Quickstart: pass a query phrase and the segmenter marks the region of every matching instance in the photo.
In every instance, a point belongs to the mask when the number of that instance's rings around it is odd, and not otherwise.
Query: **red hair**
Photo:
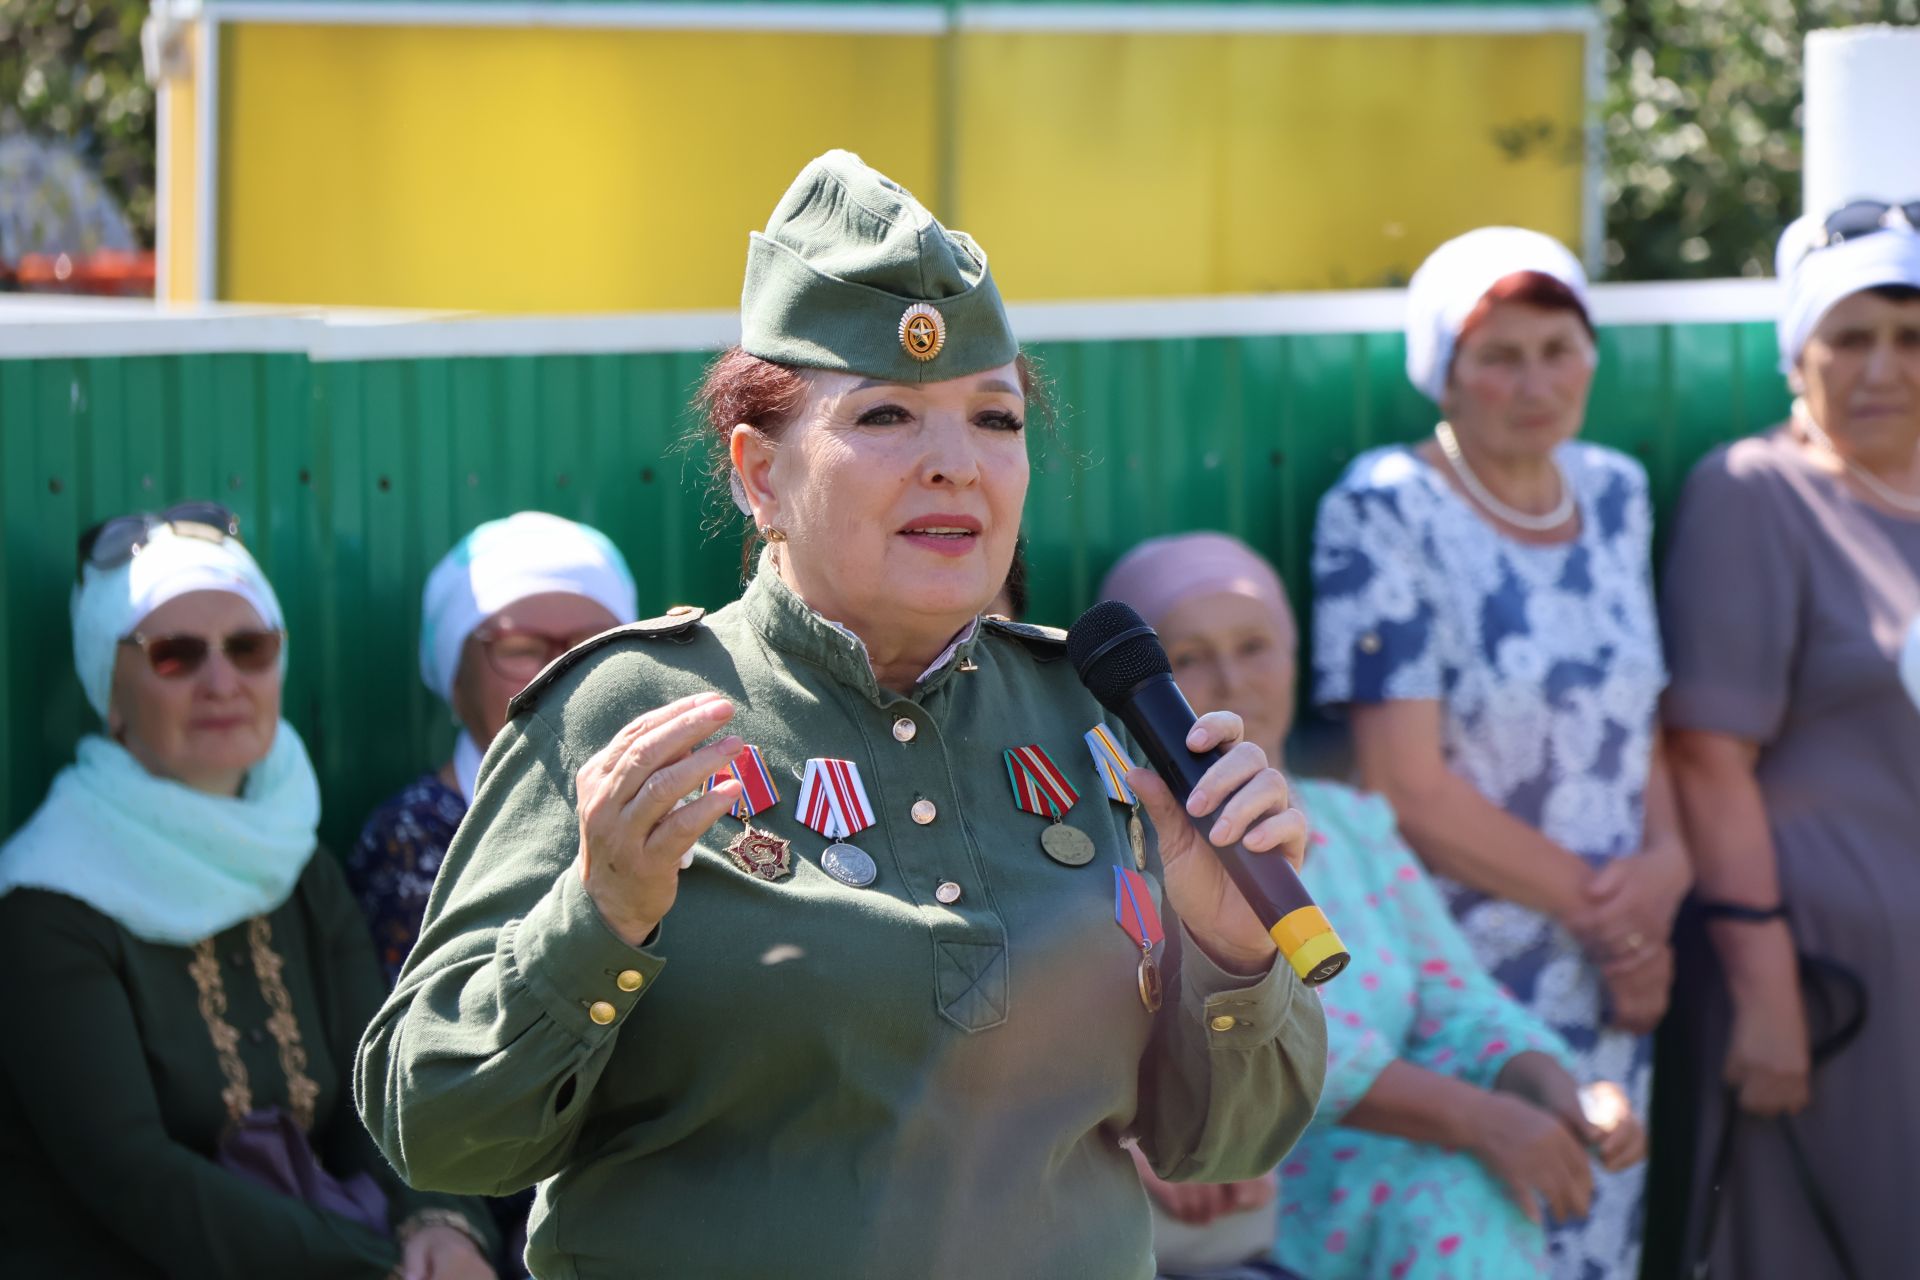
[[[769,435],[777,435],[803,404],[807,388],[806,375],[800,370],[753,356],[736,346],[725,351],[707,368],[694,401],[709,427],[725,447],[734,426],[743,423]]]
[[[1579,298],[1569,286],[1553,276],[1537,271],[1520,271],[1503,277],[1487,290],[1467,316],[1458,333],[1455,344],[1456,351],[1478,327],[1485,322],[1498,303],[1515,303],[1546,311],[1569,312],[1577,317],[1590,338],[1597,338],[1590,316]]]

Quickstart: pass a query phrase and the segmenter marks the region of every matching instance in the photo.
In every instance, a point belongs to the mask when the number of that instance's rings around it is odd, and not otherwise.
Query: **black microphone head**
[[[1129,604],[1109,599],[1093,605],[1070,627],[1067,638],[1068,656],[1082,682],[1102,705],[1114,711],[1127,694],[1143,681],[1155,676],[1172,674],[1169,660],[1155,633]]]

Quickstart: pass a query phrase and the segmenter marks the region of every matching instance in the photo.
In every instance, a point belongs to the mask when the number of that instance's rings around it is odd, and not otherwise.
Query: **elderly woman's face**
[[[278,661],[257,673],[244,672],[235,667],[222,649],[227,636],[265,629],[265,623],[248,602],[227,592],[204,591],[185,594],[158,607],[137,626],[138,634],[149,639],[191,635],[208,641],[207,657],[195,672],[171,678],[156,673],[143,650],[131,644],[121,645],[117,653],[109,709],[109,729],[150,773],[216,794],[235,794],[247,771],[266,757],[272,746],[280,716],[282,680]]]
[[[1803,351],[1798,366],[1812,418],[1845,450],[1870,457],[1881,454],[1905,462],[1920,437],[1920,300],[1895,301],[1864,291],[1843,299],[1824,316]]]
[[[1154,624],[1168,655],[1177,684],[1198,713],[1232,710],[1246,721],[1246,739],[1263,747],[1275,761],[1293,719],[1295,676],[1294,638],[1284,631],[1270,606],[1238,592],[1216,592],[1190,598]]]
[[[809,606],[859,633],[871,643],[897,627],[955,629],[986,607],[1003,584],[1010,567],[1029,479],[1025,426],[1026,408],[1017,367],[1011,364],[976,375],[921,385],[891,384],[840,373],[813,373],[809,399],[775,446],[738,447],[735,454],[759,521],[787,535],[781,550],[783,574]]]
[[[1580,318],[1569,311],[1544,309],[1517,302],[1497,302],[1458,347],[1442,406],[1458,435],[1483,454],[1502,459],[1539,458],[1580,432],[1596,361],[1596,349]]]
[[[463,647],[453,691],[453,709],[483,752],[506,723],[508,704],[555,656],[619,623],[612,613],[593,599],[570,593],[548,593],[524,598],[489,618],[468,637]]]

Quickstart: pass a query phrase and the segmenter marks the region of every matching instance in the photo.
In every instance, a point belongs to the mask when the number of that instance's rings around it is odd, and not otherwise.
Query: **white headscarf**
[[[1460,329],[1487,291],[1509,275],[1529,271],[1545,274],[1565,284],[1586,308],[1588,303],[1586,275],[1577,259],[1561,243],[1541,233],[1514,227],[1482,227],[1451,240],[1437,248],[1415,273],[1408,287],[1406,332],[1408,376],[1413,385],[1437,403],[1442,399]]]
[[[564,592],[597,601],[622,624],[637,617],[636,587],[624,558],[610,540],[593,528],[549,513],[529,511],[480,524],[457,543],[434,568],[423,591],[420,663],[423,682],[450,705],[466,639],[488,619],[519,601],[538,595]],[[483,756],[483,748],[463,726],[455,745],[453,764],[461,795],[471,802]]]
[[[170,525],[157,526],[127,564],[106,571],[87,564],[70,600],[74,660],[88,703],[105,720],[119,643],[159,607],[177,597],[196,591],[221,591],[237,596],[250,604],[268,628],[283,629],[284,619],[276,594],[252,556],[237,539],[212,540],[175,531]],[[285,671],[286,650],[283,644],[281,662]]]
[[[444,700],[450,702],[464,642],[484,621],[519,601],[539,594],[560,593],[582,596],[603,605],[622,624],[637,617],[636,586],[623,556],[603,534],[588,526],[549,513],[529,511],[480,524],[456,544],[431,572],[423,592],[419,659],[423,682]]]
[[[1792,223],[1782,235],[1776,253],[1776,272],[1784,283],[1782,311],[1777,326],[1781,373],[1791,375],[1805,346],[1827,312],[1850,295],[1880,286],[1905,284],[1920,288],[1920,234],[1907,227],[1889,227],[1827,248],[1812,248],[1824,231],[1824,217],[1806,214]]]

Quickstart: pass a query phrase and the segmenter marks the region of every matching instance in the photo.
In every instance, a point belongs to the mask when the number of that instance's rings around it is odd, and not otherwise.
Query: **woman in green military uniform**
[[[499,1194],[540,1181],[527,1261],[538,1277],[1078,1277],[1141,1280],[1153,1274],[1148,1210],[1126,1143],[1172,1180],[1247,1178],[1271,1169],[1311,1117],[1326,1060],[1323,1016],[1161,782],[1102,755],[1102,712],[1065,663],[1062,634],[979,617],[1007,574],[1027,487],[1027,376],[982,252],[857,158],[837,151],[808,165],[749,247],[741,347],[715,363],[702,396],[737,500],[769,544],[744,598],[707,618],[692,609],[609,634],[563,658],[517,700],[436,886],[420,943],[362,1044],[355,1077],[363,1119],[415,1186]],[[1232,714],[1203,717],[1189,745],[1227,748],[1188,806],[1218,819],[1210,838],[1298,860],[1307,832],[1284,783]]]

